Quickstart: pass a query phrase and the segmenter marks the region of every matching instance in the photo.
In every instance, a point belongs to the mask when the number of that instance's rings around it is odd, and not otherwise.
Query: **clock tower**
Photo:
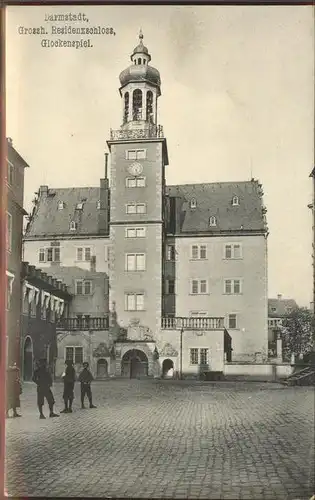
[[[116,332],[134,330],[134,325],[141,327],[146,336],[155,339],[161,327],[162,301],[162,288],[163,264],[165,167],[168,163],[167,146],[162,127],[157,124],[157,103],[162,91],[159,71],[150,65],[151,57],[147,48],[143,43],[143,36],[140,31],[139,42],[131,54],[131,65],[120,73],[120,93],[122,105],[122,124],[118,130],[111,130],[110,138],[107,142],[111,155],[110,224],[110,244],[109,289],[110,309],[115,311]]]

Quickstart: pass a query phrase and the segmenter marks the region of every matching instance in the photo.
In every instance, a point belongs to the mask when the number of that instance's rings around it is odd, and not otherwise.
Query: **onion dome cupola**
[[[132,64],[127,68],[121,72],[119,77],[121,86],[119,90],[122,97],[123,105],[123,128],[141,123],[156,124],[157,114],[157,98],[161,95],[160,84],[161,86],[160,74],[158,70],[149,65],[151,58],[148,49],[143,43],[143,35],[140,30],[139,39],[139,43],[134,49],[131,55]]]

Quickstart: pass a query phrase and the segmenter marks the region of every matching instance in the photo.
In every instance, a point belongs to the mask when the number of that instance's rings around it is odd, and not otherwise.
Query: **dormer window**
[[[232,205],[234,206],[238,206],[239,204],[239,200],[238,196],[233,196],[232,201]]]
[[[75,231],[77,229],[77,225],[75,221],[71,221],[70,226],[70,231]]]
[[[99,199],[97,202],[97,210],[100,210],[101,208],[101,203]]]
[[[211,216],[209,220],[209,226],[211,227],[215,227],[217,224],[216,218],[215,216]]]
[[[197,206],[197,202],[195,198],[192,198],[190,202],[190,207],[191,209],[195,209]]]
[[[77,203],[76,208],[76,209],[81,210],[83,209],[83,203],[81,202],[79,203]]]

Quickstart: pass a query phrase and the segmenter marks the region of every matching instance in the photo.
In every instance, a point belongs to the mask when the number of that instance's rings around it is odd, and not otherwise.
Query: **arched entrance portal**
[[[25,381],[28,381],[32,380],[33,372],[33,347],[32,340],[28,335],[25,340],[24,344],[23,367],[23,377]]]
[[[163,378],[169,378],[173,377],[174,371],[174,362],[170,359],[165,359],[162,364],[162,374]]]
[[[97,362],[97,377],[99,378],[103,378],[108,377],[108,364],[107,360],[103,359],[99,359]]]
[[[137,349],[128,350],[124,355],[122,359],[122,376],[132,378],[139,378],[148,375],[148,359],[146,355],[143,351]]]

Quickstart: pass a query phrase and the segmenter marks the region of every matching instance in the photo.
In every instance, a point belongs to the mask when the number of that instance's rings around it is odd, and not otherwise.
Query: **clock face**
[[[141,174],[143,170],[143,166],[140,163],[136,162],[134,163],[132,163],[128,168],[129,173],[132,175],[136,176]]]

